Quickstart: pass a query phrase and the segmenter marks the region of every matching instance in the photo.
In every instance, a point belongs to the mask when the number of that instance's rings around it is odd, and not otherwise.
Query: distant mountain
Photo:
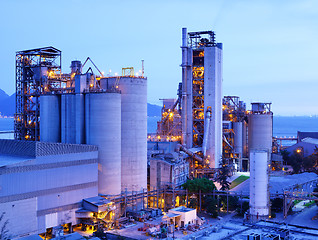
[[[148,117],[161,116],[161,109],[162,107],[160,106],[148,103],[147,104],[147,113]]]
[[[0,89],[0,111],[2,115],[9,116],[13,116],[15,112],[15,105],[16,95],[14,94],[10,96]],[[161,116],[161,106],[156,105],[147,103],[147,114],[149,117],[160,116]]]
[[[1,115],[6,116],[13,116],[15,112],[15,105],[16,97],[15,93],[10,96],[4,92],[4,91],[0,89],[0,111]]]
[[[9,96],[6,92],[1,89],[0,90],[0,102],[5,99],[9,97]]]

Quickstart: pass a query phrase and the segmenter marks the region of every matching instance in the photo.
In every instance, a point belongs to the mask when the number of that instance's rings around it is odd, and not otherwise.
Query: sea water
[[[311,117],[309,116],[274,116],[273,119],[273,136],[276,137],[296,137],[297,135],[297,131],[308,132],[318,132],[318,117],[316,116]],[[155,133],[156,131],[157,125],[157,121],[159,121],[161,117],[148,117],[148,133]]]
[[[309,116],[273,116],[273,137],[297,137],[297,131],[310,132],[318,132],[318,117],[316,116],[311,117]],[[13,124],[14,120],[13,118],[0,118],[0,131],[11,131],[15,128]],[[147,127],[148,133],[156,133],[157,123],[160,119],[159,115],[157,117],[148,117],[147,122],[148,126]],[[4,138],[1,135],[0,138]]]

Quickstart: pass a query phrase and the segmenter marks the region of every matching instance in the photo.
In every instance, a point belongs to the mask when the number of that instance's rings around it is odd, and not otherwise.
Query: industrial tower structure
[[[182,110],[182,143],[185,148],[190,149],[195,148],[201,151],[207,165],[212,168],[218,168],[222,153],[222,61],[222,43],[216,43],[215,38],[215,33],[211,31],[191,32],[187,33],[187,29],[183,27],[182,32]]]
[[[53,47],[46,47],[16,52],[16,110],[14,127],[15,129],[15,139],[20,140],[25,140],[40,141],[40,105],[39,98],[41,94],[52,92],[52,93],[60,91],[60,90],[67,91],[66,86],[66,82],[70,81],[72,75],[68,74],[61,74],[61,51]]]

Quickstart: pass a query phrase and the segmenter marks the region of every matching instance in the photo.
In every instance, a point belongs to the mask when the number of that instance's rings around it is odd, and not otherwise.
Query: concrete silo
[[[269,188],[268,184],[269,180],[269,170],[271,161],[272,145],[273,116],[273,115],[270,109],[271,103],[252,103],[252,110],[250,115],[248,115],[248,146],[250,166],[250,213],[253,219],[266,218],[269,214]]]
[[[98,192],[102,195],[116,195],[121,193],[121,165],[122,167],[121,158],[121,95],[118,93],[87,93],[85,96],[85,114],[86,136],[86,143],[92,145],[98,146],[99,155],[98,170]]]
[[[256,220],[269,217],[269,185],[268,187],[269,181],[269,157],[270,153],[266,150],[268,149],[262,150],[251,150],[249,155],[250,157],[250,212],[252,219]]]
[[[61,138],[61,123],[60,125],[61,117],[60,110],[61,102],[60,95],[41,95],[40,98],[40,141],[45,142],[60,142]]]
[[[267,149],[271,154],[272,148],[272,143],[273,121],[273,115],[270,109],[270,104],[260,103],[252,103],[252,112],[248,116],[248,147],[249,151],[253,149]]]
[[[76,143],[76,99],[74,94],[64,94],[62,95],[61,96],[61,142],[64,143]]]
[[[119,77],[102,78],[100,82],[103,89],[118,89],[121,93],[121,162],[121,181],[122,191],[129,191],[127,192],[135,191],[139,192],[147,188],[147,79],[142,77],[124,76]]]
[[[239,158],[242,158],[243,156],[243,122],[233,122],[234,138],[234,152],[238,154],[239,154]]]

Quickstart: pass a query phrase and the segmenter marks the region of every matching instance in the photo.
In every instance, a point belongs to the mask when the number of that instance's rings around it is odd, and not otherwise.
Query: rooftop
[[[281,176],[270,176],[269,181],[270,188],[269,186],[270,193],[283,193],[284,189],[285,189],[294,185],[299,184],[305,183],[311,181],[318,178],[317,174],[305,172],[305,173],[289,175]],[[248,179],[242,183],[231,190],[232,191],[237,192],[241,192],[247,194],[249,193],[250,181],[250,179]]]
[[[111,201],[102,197],[98,196],[94,197],[84,199],[84,201],[85,201],[96,206],[101,206],[109,204]]]
[[[187,208],[183,206],[179,207],[169,210],[171,211],[184,212],[189,212],[194,210],[196,209],[188,208]]]
[[[14,140],[4,139],[0,139],[0,155],[16,156],[29,157],[45,156],[52,155],[56,155],[56,153],[61,154],[69,154],[74,153],[89,152],[98,151],[97,146],[78,144],[54,143],[43,142],[29,141]]]

